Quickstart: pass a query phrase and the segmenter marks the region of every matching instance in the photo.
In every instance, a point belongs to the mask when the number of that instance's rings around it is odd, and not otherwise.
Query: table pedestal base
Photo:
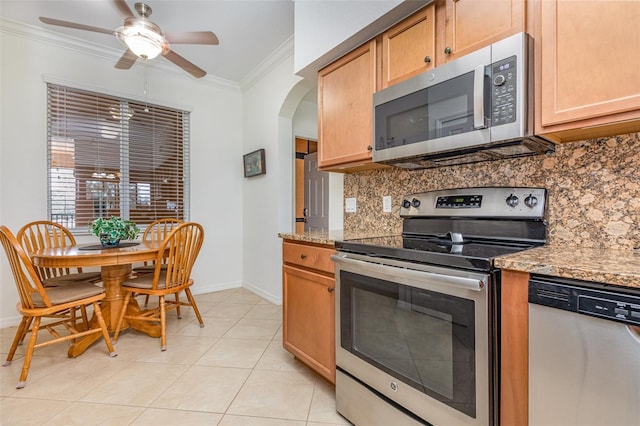
[[[126,265],[120,265],[102,266],[101,271],[106,295],[101,304],[101,309],[105,322],[110,333],[114,332],[124,299],[125,294],[120,287],[121,283],[131,276],[131,264]],[[161,335],[161,327],[159,323],[157,324],[145,321],[124,319],[122,329],[132,328],[153,337],[159,338]],[[97,341],[101,339],[102,335],[95,333],[75,340],[70,346],[68,350],[68,356],[73,358],[78,356],[85,352],[87,348]],[[127,306],[126,315],[130,315],[134,316],[139,315],[143,312],[135,298],[132,298]],[[98,323],[94,315],[90,322],[94,326]]]

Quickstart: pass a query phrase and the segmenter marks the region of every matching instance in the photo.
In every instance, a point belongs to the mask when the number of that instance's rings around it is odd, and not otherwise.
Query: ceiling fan
[[[129,69],[138,58],[149,60],[161,55],[197,78],[203,77],[206,72],[172,50],[170,44],[185,44],[218,45],[219,41],[216,35],[210,31],[204,31],[177,33],[163,33],[155,23],[149,19],[153,9],[143,3],[135,3],[135,9],[140,17],[135,17],[125,0],[112,0],[115,5],[124,17],[124,25],[114,30],[107,29],[66,21],[44,17],[39,17],[40,21],[47,24],[113,35],[126,45],[127,49],[114,67],[121,69]]]

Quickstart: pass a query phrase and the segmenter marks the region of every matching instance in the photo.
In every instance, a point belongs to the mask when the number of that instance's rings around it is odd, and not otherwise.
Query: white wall
[[[244,151],[249,152],[261,148],[266,149],[266,175],[245,179],[243,191],[243,279],[246,286],[266,299],[278,304],[282,301],[281,280],[281,240],[278,236],[278,232],[291,232],[293,224],[293,177],[294,151],[292,117],[301,100],[311,88],[293,73],[293,56],[289,55],[262,78],[244,91],[243,112]]]
[[[295,112],[292,123],[294,136],[298,136],[309,139],[318,140],[317,93],[317,88],[313,88],[302,100]],[[329,230],[343,230],[343,173],[337,173],[329,172],[329,220],[328,224]]]
[[[43,80],[43,74],[83,87],[143,100],[143,67],[137,64],[129,71],[116,70],[113,65],[121,52],[106,52],[88,48],[85,43],[76,43],[67,38],[51,39],[33,29],[26,30],[6,21],[0,21],[0,214],[0,224],[7,225],[15,234],[22,224],[47,217],[47,199],[46,86]],[[188,107],[191,111],[191,219],[204,225],[206,235],[201,254],[194,268],[194,294],[242,285],[243,181],[242,156],[243,152],[242,95],[238,85],[208,77],[198,80],[172,66],[148,68],[148,94],[150,102]],[[17,296],[6,258],[2,253],[0,260],[0,328],[17,322],[15,307]],[[93,236],[80,237],[79,242],[89,242]],[[261,144],[260,137],[252,135],[252,142]]]
[[[317,141],[318,139],[318,124],[316,88],[312,88],[309,92],[302,100],[295,111],[292,121],[293,134],[296,136]]]

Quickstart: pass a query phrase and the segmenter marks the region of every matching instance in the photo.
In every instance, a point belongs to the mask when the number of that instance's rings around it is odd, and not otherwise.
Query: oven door
[[[408,417],[414,416],[431,424],[486,425],[490,424],[490,388],[489,299],[489,275],[485,274],[385,260],[383,264],[371,257],[340,253],[333,257],[336,269],[336,360],[338,371],[380,397],[392,409],[409,412]],[[357,424],[371,422],[372,418],[362,417],[352,411],[358,403],[352,391],[345,392],[336,384],[337,407],[349,407],[345,416]]]

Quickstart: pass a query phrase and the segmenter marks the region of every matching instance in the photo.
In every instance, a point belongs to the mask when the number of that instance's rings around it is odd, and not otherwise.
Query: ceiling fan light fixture
[[[114,105],[109,108],[110,115],[115,119],[120,121],[125,120],[129,121],[134,114],[134,110],[127,105]]]
[[[166,42],[159,30],[149,26],[150,23],[140,23],[129,26],[127,25],[116,30],[116,36],[137,56],[143,59],[152,59],[160,55],[167,46]],[[153,26],[157,28],[154,24]]]

